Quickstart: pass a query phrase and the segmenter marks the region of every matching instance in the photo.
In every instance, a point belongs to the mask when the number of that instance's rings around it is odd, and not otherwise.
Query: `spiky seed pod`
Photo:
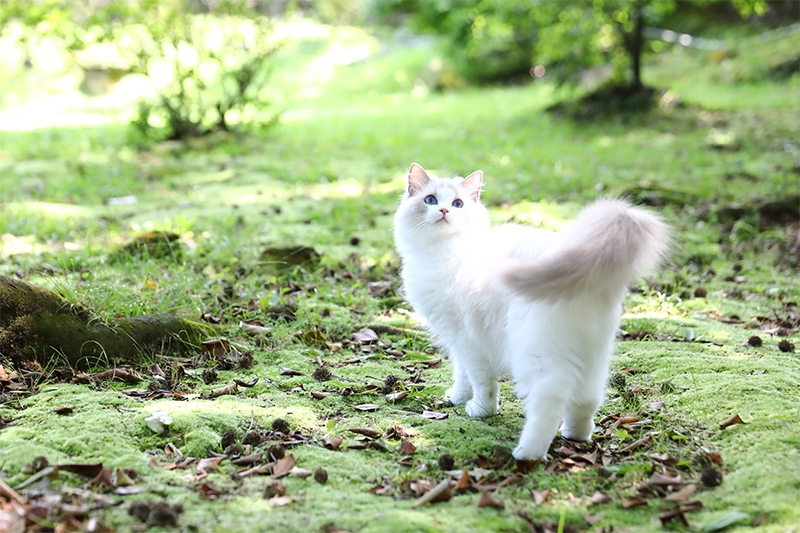
[[[274,481],[266,486],[264,494],[265,498],[270,498],[278,496],[283,496],[286,494],[287,490],[284,484],[279,481]]]
[[[317,380],[321,382],[328,381],[332,378],[332,373],[327,367],[323,366],[318,368],[313,372],[312,377]]]
[[[754,347],[758,347],[762,345],[763,343],[762,338],[756,335],[753,335],[748,339],[747,344],[750,346]]]
[[[701,287],[697,287],[694,291],[694,296],[698,298],[703,298],[707,296],[707,291],[705,288]]]
[[[437,462],[440,470],[444,471],[448,471],[453,469],[455,463],[453,455],[448,454],[443,454],[439,457]]]
[[[201,377],[202,381],[207,385],[208,385],[216,381],[218,377],[216,370],[212,368],[207,368],[202,371]]]
[[[701,482],[707,487],[715,487],[721,484],[723,479],[722,472],[716,468],[710,465],[703,466],[701,477]]]
[[[277,460],[283,458],[285,455],[285,447],[281,444],[277,444],[270,446],[268,450],[268,454],[272,459]]]
[[[327,483],[328,477],[328,473],[324,468],[320,467],[315,470],[314,474],[314,478],[318,483],[323,484]]]
[[[229,447],[236,442],[236,435],[234,429],[229,428],[222,432],[221,437],[221,447],[224,449]]]
[[[795,353],[795,345],[787,339],[783,339],[778,343],[778,347],[781,352],[790,353]]]
[[[290,426],[289,422],[284,419],[280,418],[276,418],[272,423],[272,430],[280,432],[284,434],[289,434],[291,430],[291,426]]]

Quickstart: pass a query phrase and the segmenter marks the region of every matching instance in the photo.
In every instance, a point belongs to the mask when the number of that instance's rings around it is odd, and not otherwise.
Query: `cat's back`
[[[498,258],[511,257],[518,258],[539,256],[545,252],[553,241],[554,233],[514,223],[507,223],[495,227],[487,234],[485,247],[491,250],[490,255]]]

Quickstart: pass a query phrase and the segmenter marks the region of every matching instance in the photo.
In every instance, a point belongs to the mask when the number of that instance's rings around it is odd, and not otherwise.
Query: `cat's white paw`
[[[471,390],[463,390],[465,389],[457,390],[455,386],[453,386],[446,391],[444,395],[444,399],[449,402],[453,405],[461,405],[469,401],[472,397]]]
[[[498,411],[498,407],[496,403],[480,403],[473,400],[471,400],[467,402],[466,401],[465,410],[468,416],[475,418],[487,417],[496,414]]]
[[[546,451],[541,453],[531,450],[521,444],[519,444],[514,450],[512,454],[515,459],[520,461],[531,460],[541,460],[545,459]]]
[[[584,425],[581,427],[569,427],[566,425],[562,426],[561,433],[564,438],[575,441],[587,442],[592,440],[592,434],[595,426],[593,422],[590,422],[588,426]]]

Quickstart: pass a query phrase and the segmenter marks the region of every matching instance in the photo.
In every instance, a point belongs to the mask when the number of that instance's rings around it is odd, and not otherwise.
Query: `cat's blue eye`
[[[462,208],[463,206],[464,205],[462,200],[460,199],[456,199],[452,202],[452,206],[458,208]]]
[[[424,200],[425,204],[430,205],[436,205],[438,202],[435,196],[431,195],[428,195]]]

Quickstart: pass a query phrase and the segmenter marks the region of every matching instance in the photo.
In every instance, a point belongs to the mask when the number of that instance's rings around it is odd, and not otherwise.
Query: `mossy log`
[[[60,296],[45,288],[5,276],[0,275],[0,357],[16,365],[34,359],[45,366],[55,360],[80,368],[101,364],[134,362],[144,353],[190,351],[204,339],[213,334],[211,326],[187,320],[168,314],[145,315],[118,319],[112,322],[100,321],[87,311],[72,305]]]

